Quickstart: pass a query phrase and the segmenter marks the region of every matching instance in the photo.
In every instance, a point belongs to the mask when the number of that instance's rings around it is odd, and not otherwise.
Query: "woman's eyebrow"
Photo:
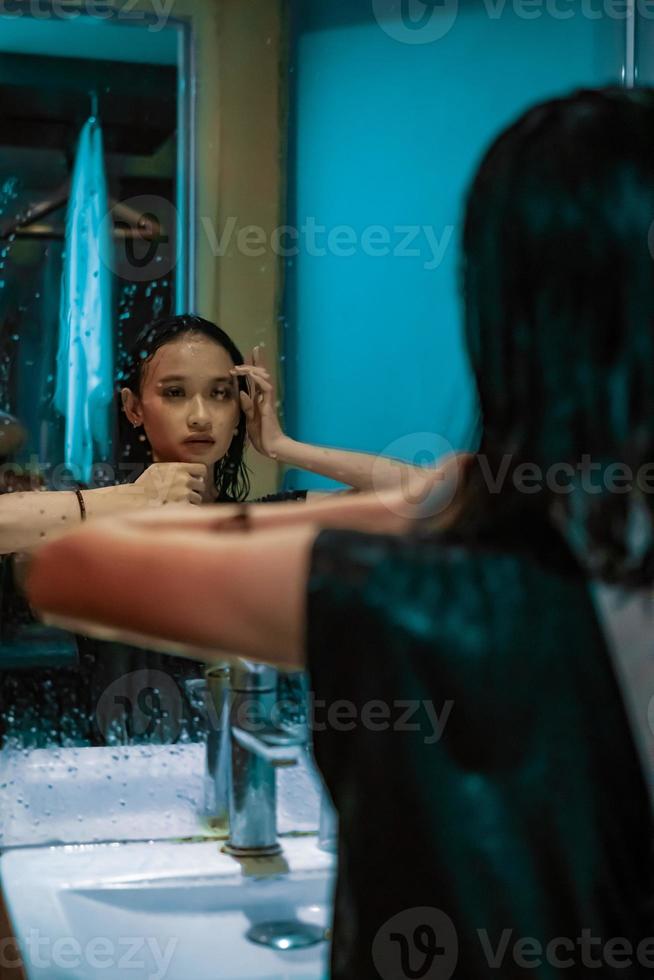
[[[171,375],[158,380],[158,384],[163,384],[177,381],[179,382],[183,382],[187,380],[187,376],[175,375]],[[229,376],[218,376],[210,380],[212,383],[217,382],[231,382],[235,379]]]

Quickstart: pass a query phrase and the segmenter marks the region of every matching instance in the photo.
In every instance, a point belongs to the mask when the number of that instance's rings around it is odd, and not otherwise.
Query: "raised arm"
[[[421,478],[430,470],[420,466],[414,466],[399,460],[372,453],[350,451],[308,444],[291,439],[282,431],[277,412],[275,390],[269,373],[263,362],[260,348],[254,347],[249,363],[235,367],[232,372],[236,377],[246,377],[250,393],[241,393],[241,403],[247,418],[249,438],[255,449],[262,454],[290,467],[299,468],[334,480],[360,491],[393,489],[408,490],[415,478]]]

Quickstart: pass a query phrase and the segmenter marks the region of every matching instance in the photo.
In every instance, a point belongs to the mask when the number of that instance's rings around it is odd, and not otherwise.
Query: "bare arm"
[[[402,533],[415,515],[404,497],[395,490],[380,494],[366,494],[306,504],[249,505],[252,531],[237,531],[240,508],[223,506],[183,510],[177,508],[102,522],[66,535],[40,549],[29,571],[27,589],[31,604],[46,614],[47,621],[94,635],[153,646],[206,661],[220,660],[230,653],[297,667],[304,664],[304,604],[312,544],[321,527],[347,527],[375,532]],[[453,457],[445,471],[456,485],[462,460]],[[444,480],[445,492],[448,501],[453,491]]]
[[[31,604],[43,613],[48,621],[104,636],[114,636],[156,645],[159,639],[167,649],[208,661],[224,659],[225,652],[295,667],[304,665],[304,604],[311,549],[318,528],[308,526],[215,538],[203,533],[164,532],[154,537],[141,529],[117,528],[113,521],[72,532],[42,547],[29,570],[27,592]]]
[[[461,454],[449,458],[437,469],[427,473],[423,470],[413,483],[410,494],[405,490],[388,490],[350,495],[334,494],[318,495],[307,502],[287,502],[247,505],[250,528],[257,531],[293,527],[310,524],[320,527],[343,527],[382,533],[404,533],[416,520],[427,519],[433,521],[441,514],[445,514],[461,483],[472,456]],[[147,513],[139,512],[121,517],[123,525],[139,529],[157,531],[199,531],[216,533],[238,529],[237,517],[242,506],[220,504],[199,509],[172,507]]]
[[[302,469],[345,484],[359,491],[382,490],[391,488],[402,489],[423,478],[430,471],[423,467],[413,466],[402,461],[375,454],[329,448],[296,441],[285,436],[278,442],[274,457],[280,462],[288,466]]]
[[[0,495],[0,554],[29,551],[68,527],[72,527],[81,522],[81,512],[75,492],[67,491],[29,491]],[[84,499],[88,517],[95,517],[130,509],[137,505],[137,500],[134,496],[134,487],[121,486],[84,491]]]
[[[188,504],[201,502],[207,475],[205,464],[189,463],[157,463],[148,467],[135,483],[82,491],[87,519],[93,519],[120,514],[127,514],[159,507],[165,503]],[[27,491],[0,495],[0,554],[30,551],[68,528],[81,522],[81,509],[74,491]]]

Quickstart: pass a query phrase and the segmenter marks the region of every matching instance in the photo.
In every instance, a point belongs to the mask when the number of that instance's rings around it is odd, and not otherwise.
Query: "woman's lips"
[[[202,453],[214,448],[215,444],[215,440],[185,440],[184,445],[185,448],[194,452]]]

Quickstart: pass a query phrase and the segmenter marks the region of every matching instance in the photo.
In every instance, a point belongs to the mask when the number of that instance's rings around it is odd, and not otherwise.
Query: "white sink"
[[[159,842],[16,849],[2,854],[0,869],[8,907],[30,980],[123,980],[126,976],[139,980],[318,980],[327,976],[329,951],[326,941],[305,949],[278,951],[252,943],[245,935],[252,925],[283,919],[325,927],[330,924],[331,893],[335,864],[333,856],[318,850],[314,835],[283,838],[283,858],[242,864],[222,852],[219,841],[177,843]]]
[[[327,942],[299,950],[274,950],[251,942],[245,935],[253,925],[282,920],[325,927],[329,924],[334,858],[316,848],[320,788],[319,777],[307,757],[298,766],[277,770],[278,825],[284,860],[241,863],[222,852],[223,841],[214,839],[203,815],[205,747],[201,744],[118,748],[82,748],[0,752],[0,882],[30,980],[205,980],[318,980],[327,975]]]

